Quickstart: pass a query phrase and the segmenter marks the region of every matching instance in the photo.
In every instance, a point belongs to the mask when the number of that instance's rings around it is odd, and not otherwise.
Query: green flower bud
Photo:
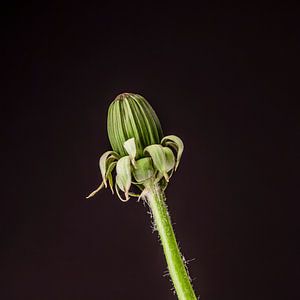
[[[174,135],[169,135],[164,137],[158,117],[148,102],[141,95],[130,93],[123,93],[116,97],[109,107],[107,125],[108,135],[112,149],[102,154],[99,161],[99,165],[102,179],[102,183],[87,198],[93,197],[98,191],[109,186],[112,192],[115,190],[120,200],[126,201],[132,196],[142,198],[147,190],[147,186],[152,183],[158,183],[163,190],[167,187],[169,180],[178,167],[184,148],[182,140],[178,137]],[[130,190],[133,185],[143,192],[140,194],[134,194]],[[123,192],[125,197],[121,197]]]
[[[143,157],[143,151],[147,146],[160,143],[163,136],[163,132],[158,118],[155,112],[145,98],[140,95],[131,93],[122,93],[116,97],[109,107],[108,114],[107,125],[108,135],[112,149],[122,156],[127,156],[128,152],[124,145],[125,142],[134,137],[136,148],[136,159]]]

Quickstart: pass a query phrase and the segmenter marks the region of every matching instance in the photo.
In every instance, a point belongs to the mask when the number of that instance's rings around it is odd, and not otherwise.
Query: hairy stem
[[[152,184],[147,187],[148,192],[146,194],[147,201],[152,213],[156,228],[158,231],[163,248],[167,263],[170,276],[172,280],[179,300],[196,300],[197,298],[193,289],[191,283],[188,273],[178,246],[172,226],[170,218],[165,201],[164,192],[159,188],[158,184]]]

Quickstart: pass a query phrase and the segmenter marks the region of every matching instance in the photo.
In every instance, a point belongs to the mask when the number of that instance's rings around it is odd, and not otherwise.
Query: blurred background
[[[265,299],[296,299],[297,277],[289,275],[296,270],[294,255],[299,249],[288,245],[297,237],[297,210],[290,212],[288,187],[297,137],[292,130],[298,120],[293,86],[298,82],[296,21],[297,11],[288,6],[245,4],[241,6],[219,5],[175,6],[171,3],[152,5],[145,3],[134,5],[117,3],[69,5],[40,3],[8,4],[3,10],[2,22],[3,66],[1,117],[3,192],[1,202],[0,299],[62,300],[131,299],[175,299],[169,279],[163,276],[166,266],[157,234],[152,232],[147,207],[133,199],[124,205],[106,189],[89,201],[84,197],[100,183],[98,160],[101,154],[110,148],[106,131],[106,114],[110,102],[121,92],[139,92],[150,102],[160,118],[165,134],[176,134],[183,139],[185,146],[182,162],[167,191],[168,204],[182,252],[187,260],[196,292],[204,300]]]

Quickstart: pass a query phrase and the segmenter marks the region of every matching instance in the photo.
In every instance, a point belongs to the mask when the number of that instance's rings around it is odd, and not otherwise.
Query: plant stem
[[[167,263],[170,276],[172,280],[179,300],[196,300],[197,298],[191,284],[189,276],[177,243],[167,208],[165,201],[164,193],[157,184],[151,183],[147,188],[148,192],[146,194],[147,201],[152,213],[156,228],[158,231],[163,248]]]

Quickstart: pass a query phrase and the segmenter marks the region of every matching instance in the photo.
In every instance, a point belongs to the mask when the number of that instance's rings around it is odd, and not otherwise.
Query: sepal
[[[149,179],[153,176],[155,172],[153,167],[152,160],[150,157],[144,157],[146,158],[142,158],[136,161],[136,165],[132,172],[135,179],[138,184],[144,182],[144,181]]]
[[[135,159],[137,150],[136,149],[135,138],[132,138],[128,139],[128,140],[124,142],[124,145],[123,143],[125,149],[129,155],[132,165],[135,166]]]
[[[168,182],[169,178],[167,172],[168,172],[167,169],[168,169],[164,147],[160,145],[156,144],[148,146],[144,149],[144,153],[150,155],[152,159],[154,166],[165,178]]]
[[[181,157],[184,149],[184,145],[182,140],[178,137],[174,135],[168,135],[163,138],[161,142],[162,145],[170,147],[176,151],[176,158],[175,171],[176,171],[180,162]]]
[[[88,199],[92,197],[104,187],[104,182],[102,182],[97,189],[90,193],[86,198],[87,199]]]
[[[117,187],[123,191],[125,195],[125,198],[126,202],[129,198],[129,195],[128,195],[131,184],[131,171],[130,158],[129,156],[125,156],[121,158],[120,158],[117,163],[116,168],[117,175],[116,176],[116,183]],[[117,193],[119,197],[119,194],[118,190],[117,188]]]
[[[106,178],[106,171],[109,167],[112,162],[119,159],[119,154],[114,151],[107,151],[101,155],[99,162],[99,165],[102,177],[103,182],[105,186],[106,187],[107,187]]]

